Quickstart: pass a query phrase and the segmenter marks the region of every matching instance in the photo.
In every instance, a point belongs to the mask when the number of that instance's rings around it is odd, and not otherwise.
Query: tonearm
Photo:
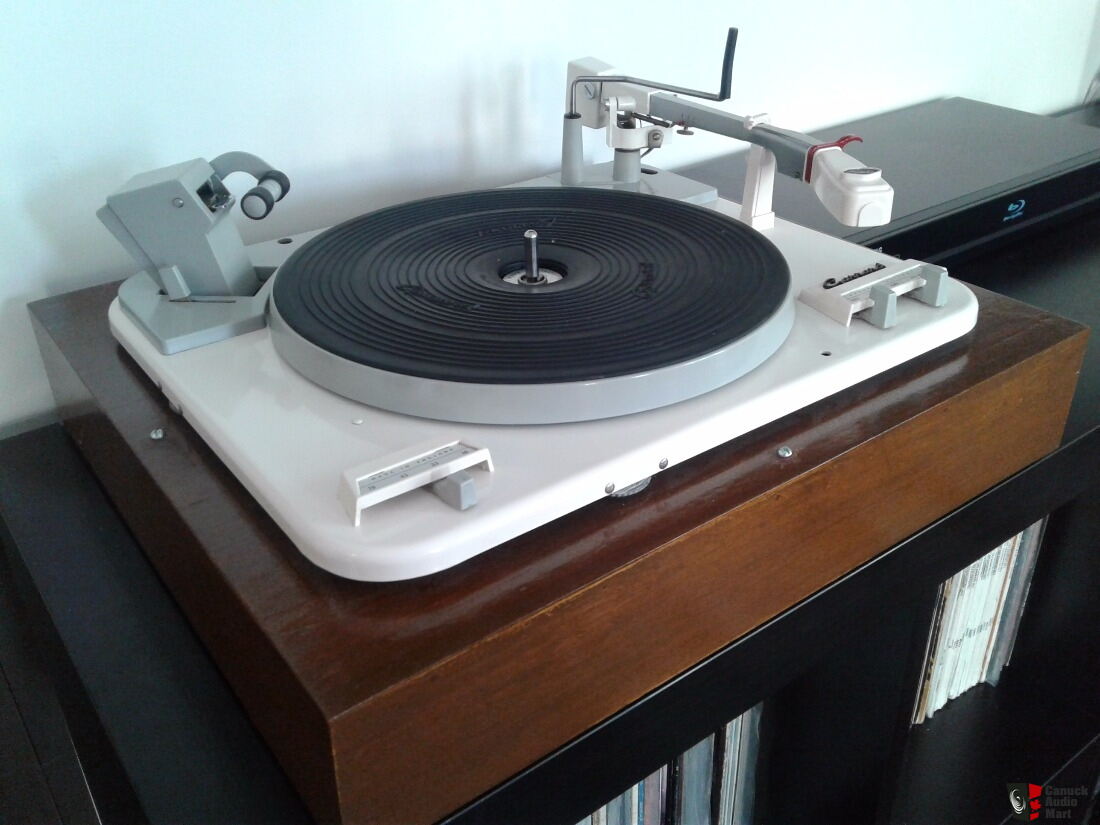
[[[765,229],[773,225],[772,186],[776,171],[809,184],[818,198],[836,219],[851,226],[876,226],[890,221],[894,189],[883,179],[881,169],[866,166],[844,151],[847,144],[862,140],[853,134],[831,142],[768,124],[766,115],[743,117],[700,103],[696,99],[720,102],[729,99],[737,29],[728,32],[718,93],[695,90],[616,73],[613,67],[592,58],[570,62],[563,136],[561,184],[578,187],[591,184],[583,164],[582,126],[606,130],[607,143],[615,152],[611,182],[627,186],[639,182],[642,173],[641,156],[663,145],[667,135],[674,129],[679,134],[691,134],[694,128],[750,142],[751,146],[740,219],[756,228]]]

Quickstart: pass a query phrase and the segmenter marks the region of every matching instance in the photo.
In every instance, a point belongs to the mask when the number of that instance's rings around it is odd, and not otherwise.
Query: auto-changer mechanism
[[[241,198],[241,211],[253,220],[263,219],[290,189],[288,177],[254,155],[243,152],[227,152],[208,162],[201,158],[139,174],[109,197],[97,215],[138,264],[141,271],[120,288],[120,303],[164,354],[171,354],[263,327],[265,300],[256,296],[262,282],[229,215],[235,201],[222,181],[233,172],[243,172],[255,178],[258,183]]]

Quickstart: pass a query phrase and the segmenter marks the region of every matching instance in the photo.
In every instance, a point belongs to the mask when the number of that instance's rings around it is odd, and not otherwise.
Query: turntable
[[[892,193],[878,169],[866,168],[844,150],[851,139],[828,143],[690,101],[727,99],[735,33],[730,31],[719,92],[711,94],[625,76],[590,58],[570,65],[561,173],[511,188],[449,195],[385,208],[324,231],[243,247],[228,215],[234,201],[221,180],[239,170],[258,182],[241,200],[245,215],[262,219],[289,190],[289,179],[253,155],[238,152],[142,174],[109,198],[99,215],[143,268],[123,285],[108,314],[114,336],[309,559],[340,577],[383,582],[434,574],[600,498],[635,493],[655,474],[967,333],[976,322],[977,299],[942,268],[873,251],[776,219],[769,208],[772,177],[778,172],[804,180],[838,218],[860,226],[888,220]],[[743,206],[721,200],[700,184],[642,166],[640,158],[676,133],[705,128],[753,143]],[[581,126],[605,129],[615,162],[592,169],[581,164]]]

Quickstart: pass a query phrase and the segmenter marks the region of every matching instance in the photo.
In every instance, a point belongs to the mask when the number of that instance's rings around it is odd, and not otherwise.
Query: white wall
[[[768,111],[778,125],[805,130],[935,97],[958,94],[1043,114],[1078,102],[1097,66],[1096,0],[989,0],[717,2],[518,2],[325,2],[202,0],[186,2],[88,2],[84,0],[17,0],[7,6],[0,34],[0,86],[4,94],[0,215],[0,433],[22,429],[47,417],[53,404],[24,307],[30,300],[129,275],[128,257],[93,216],[107,194],[135,173],[198,156],[209,158],[233,148],[255,152],[290,174],[294,190],[266,221],[241,226],[248,241],[328,224],[378,206],[428,194],[500,184],[547,171],[556,165],[566,61],[589,53],[639,75],[695,87],[715,86],[726,26],[741,27],[730,110],[745,114]],[[659,165],[673,166],[735,148],[727,142],[697,134],[651,156]]]

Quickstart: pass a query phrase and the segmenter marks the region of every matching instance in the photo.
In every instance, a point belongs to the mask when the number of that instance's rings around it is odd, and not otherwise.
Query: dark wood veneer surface
[[[1086,336],[1080,326],[981,290],[979,326],[965,338],[658,475],[643,494],[598,502],[446,572],[410,582],[367,584],[338,579],[307,562],[115,342],[107,331],[106,310],[117,286],[106,285],[38,302],[30,307],[50,378],[68,429],[319,820],[410,824],[438,819],[722,647],[1054,448],[1059,442]],[[774,450],[786,443],[794,457],[780,460]],[[148,438],[158,426],[167,432],[163,441]]]

